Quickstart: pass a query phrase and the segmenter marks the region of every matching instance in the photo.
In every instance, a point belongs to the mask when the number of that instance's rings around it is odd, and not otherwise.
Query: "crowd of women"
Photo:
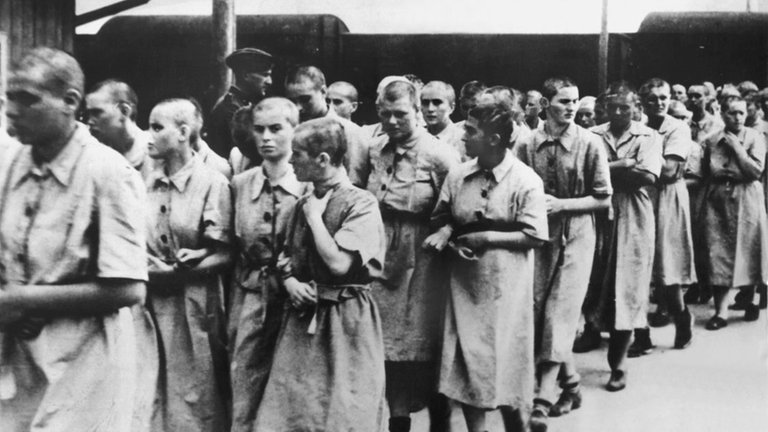
[[[582,405],[580,378],[573,353],[599,348],[602,332],[608,332],[608,392],[627,387],[628,357],[651,353],[650,325],[675,324],[674,348],[683,349],[693,343],[693,318],[685,303],[715,301],[706,330],[727,326],[729,307],[744,310],[748,322],[759,318],[756,290],[764,290],[768,261],[765,174],[768,92],[748,82],[716,88],[707,82],[685,88],[653,77],[639,87],[616,81],[596,97],[580,97],[578,85],[566,77],[546,79],[541,88],[524,93],[506,86],[467,82],[458,95],[445,81],[422,82],[413,76],[391,76],[382,80],[375,97],[379,123],[361,128],[348,119],[358,101],[353,85],[341,83],[330,93],[320,69],[300,66],[287,72],[284,97],[259,97],[230,114],[232,151],[220,156],[208,148],[200,104],[189,98],[166,99],[152,107],[148,133],[136,127],[137,97],[126,83],[112,80],[96,84],[85,96],[83,72],[72,56],[40,47],[24,56],[12,70],[6,95],[10,137],[0,137],[0,424],[2,431],[381,431],[409,431],[411,413],[428,408],[431,431],[450,431],[451,407],[461,406],[469,432],[486,431],[486,413],[499,408],[506,431],[546,431],[549,416],[561,416]],[[271,84],[271,57],[255,49],[259,69],[238,74],[232,92]],[[458,101],[464,121],[450,120]],[[729,305],[731,288],[739,288],[735,304]],[[76,121],[83,107],[88,125]]]

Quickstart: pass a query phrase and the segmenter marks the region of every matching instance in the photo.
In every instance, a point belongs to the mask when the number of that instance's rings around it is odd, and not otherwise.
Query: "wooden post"
[[[234,5],[234,0],[213,0],[212,17],[212,29],[214,56],[216,67],[216,78],[214,84],[214,93],[218,96],[223,95],[228,89],[231,84],[232,77],[231,70],[226,66],[225,61],[226,56],[236,49],[236,15]]]
[[[598,64],[598,94],[602,93],[607,87],[608,52],[609,38],[607,25],[608,19],[608,0],[603,0],[602,3],[601,31],[599,39]]]

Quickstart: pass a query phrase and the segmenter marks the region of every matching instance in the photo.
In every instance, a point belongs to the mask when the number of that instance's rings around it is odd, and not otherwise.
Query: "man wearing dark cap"
[[[273,58],[269,53],[255,48],[242,48],[231,53],[225,60],[228,67],[232,68],[235,78],[235,84],[231,86],[227,93],[218,100],[210,115],[206,140],[212,150],[221,156],[227,158],[233,145],[230,124],[234,113],[241,107],[257,103],[264,98],[268,87],[272,84],[272,76]]]

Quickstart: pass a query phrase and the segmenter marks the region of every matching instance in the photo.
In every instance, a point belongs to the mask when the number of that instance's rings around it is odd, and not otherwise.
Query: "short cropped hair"
[[[350,100],[350,102],[358,102],[359,95],[357,89],[351,83],[344,81],[336,81],[329,86],[329,90],[334,88],[338,88],[346,94]]]
[[[652,89],[656,88],[660,88],[665,86],[671,89],[671,88],[668,82],[660,78],[652,78],[643,83],[643,84],[638,91],[638,95],[643,99],[647,97],[650,93]]]
[[[270,97],[265,99],[264,99],[254,106],[252,107],[250,119],[251,123],[252,123],[256,113],[273,110],[281,111],[288,123],[295,127],[299,124],[299,111],[295,104],[286,98],[280,97]]]
[[[720,100],[721,110],[722,113],[726,113],[730,109],[730,105],[736,102],[745,102],[745,99],[739,95],[729,95],[724,97]]]
[[[578,87],[575,81],[568,77],[554,77],[548,79],[543,83],[541,92],[543,97],[550,101],[554,96],[556,96],[560,89],[568,87]]]
[[[742,81],[742,82],[738,84],[737,88],[743,97],[748,94],[751,93],[758,92],[759,88],[754,82],[750,81],[746,80],[748,81]]]
[[[113,102],[120,104],[127,104],[131,109],[131,113],[129,117],[131,121],[136,121],[138,106],[138,97],[136,93],[129,84],[119,80],[113,79],[108,79],[99,82],[92,87],[89,94],[92,94],[102,90],[102,89],[106,91]]]
[[[162,107],[169,106],[173,108],[171,117],[177,127],[188,126],[193,133],[197,126],[196,109],[194,104],[189,98],[168,98],[170,99],[165,99],[156,104],[153,110]]]
[[[520,109],[517,98],[515,96],[514,90],[507,86],[498,85],[487,88],[483,93],[484,96],[490,97],[491,101],[486,101],[485,103],[499,104],[509,111],[514,113],[521,110]],[[481,103],[486,99],[486,97],[481,99]]]
[[[514,112],[508,109],[505,104],[498,102],[482,102],[468,111],[468,116],[478,120],[478,126],[486,135],[498,134],[500,137],[500,143],[504,146],[509,143],[514,129]]]
[[[284,83],[286,87],[289,85],[299,83],[304,80],[307,80],[313,83],[315,90],[319,90],[326,85],[326,81],[324,73],[318,68],[314,66],[296,66],[289,69],[286,75]]]
[[[312,157],[316,157],[322,153],[329,154],[331,164],[335,166],[341,166],[347,151],[347,143],[345,131],[343,124],[337,119],[332,117],[325,117],[307,121],[299,124],[295,130],[293,139],[294,143],[298,143]]]
[[[422,89],[422,94],[426,88],[434,88],[440,92],[443,95],[450,105],[455,105],[456,96],[454,88],[449,84],[445,82],[435,80],[427,83]]]
[[[63,51],[46,47],[38,47],[30,50],[17,62],[12,66],[12,74],[17,75],[39,74],[43,88],[59,97],[63,97],[67,91],[72,89],[78,91],[82,97],[84,90],[85,77],[81,67],[74,57]]]
[[[634,95],[633,96],[633,102],[637,102],[638,95],[635,87],[628,82],[623,80],[615,81],[609,84],[608,88],[606,90],[605,95],[603,99],[608,96],[622,96],[630,94]]]
[[[382,92],[377,99],[376,104],[380,105],[385,101],[394,102],[404,97],[408,97],[411,103],[417,111],[419,110],[420,102],[419,92],[415,85],[409,82],[401,81],[400,80],[391,82],[385,86]]]
[[[461,87],[460,92],[460,98],[472,98],[481,93],[485,91],[487,87],[483,82],[477,80],[473,80],[466,83]]]

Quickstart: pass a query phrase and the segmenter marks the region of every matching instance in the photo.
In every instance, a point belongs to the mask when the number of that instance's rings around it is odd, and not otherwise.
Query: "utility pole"
[[[230,69],[225,65],[225,57],[235,50],[236,46],[236,16],[234,4],[234,0],[213,0],[212,17],[212,36],[216,69],[216,78],[214,84],[214,89],[217,97],[225,93],[231,84],[232,75]]]
[[[599,37],[598,58],[598,94],[602,93],[607,87],[608,50],[609,41],[609,37],[607,24],[608,20],[608,0],[602,0],[601,32]]]

